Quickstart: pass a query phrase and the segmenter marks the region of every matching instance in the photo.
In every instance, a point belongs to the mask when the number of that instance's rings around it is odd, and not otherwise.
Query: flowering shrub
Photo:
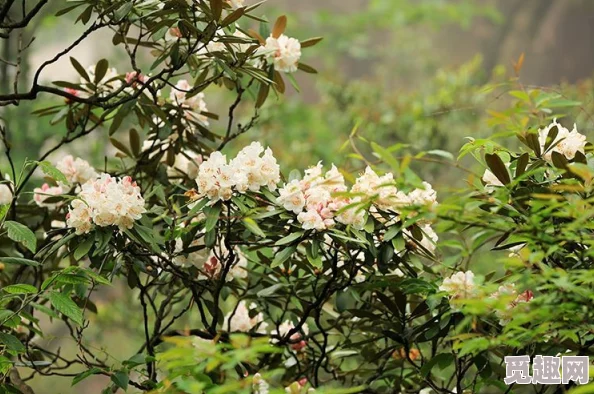
[[[302,51],[320,39],[299,40],[285,36],[287,18],[279,17],[271,27],[253,12],[259,6],[237,1],[180,2],[172,1],[79,1],[65,7],[60,14],[79,12],[77,20],[87,28],[80,40],[98,29],[113,28],[113,43],[125,51],[132,67],[123,75],[103,59],[87,69],[71,58],[79,82],[57,81],[49,87],[36,80],[29,91],[0,96],[7,103],[29,100],[43,92],[64,98],[61,104],[37,110],[39,116],[51,115],[64,134],[58,144],[20,168],[12,161],[9,132],[2,132],[9,177],[0,184],[1,222],[0,371],[6,392],[31,392],[28,377],[62,376],[76,385],[93,376],[103,376],[104,392],[133,391],[164,393],[345,393],[509,391],[501,364],[505,355],[589,354],[594,343],[592,322],[591,217],[591,146],[575,127],[571,132],[555,119],[545,92],[520,92],[505,131],[523,144],[519,150],[509,150],[492,139],[472,140],[462,148],[461,157],[471,152],[485,168],[482,178],[471,171],[467,189],[444,197],[411,170],[409,163],[425,155],[394,157],[401,145],[386,147],[369,143],[375,159],[369,160],[352,145],[366,165],[353,173],[313,160],[309,168],[284,173],[272,150],[255,141],[228,158],[226,145],[250,130],[270,92],[282,94],[295,71],[316,72],[301,61]],[[101,316],[100,291],[111,286],[135,299],[126,309],[143,343],[130,354],[118,359],[89,341],[89,332]],[[70,144],[102,132],[108,134],[113,154],[99,167],[76,155]],[[69,355],[43,342],[47,321],[65,328],[76,352]],[[234,96],[223,127],[205,89],[228,89]],[[254,109],[247,123],[237,123],[234,111],[242,101]],[[493,272],[473,270],[478,258],[493,260]],[[145,48],[153,63],[143,69],[138,53]],[[246,27],[249,19],[262,22],[258,33]]]

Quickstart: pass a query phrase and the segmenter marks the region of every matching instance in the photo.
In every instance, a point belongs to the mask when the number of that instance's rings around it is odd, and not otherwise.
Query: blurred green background
[[[363,166],[352,148],[351,141],[368,160],[374,159],[365,141],[374,141],[382,146],[407,145],[400,152],[411,154],[427,150],[451,151],[455,156],[467,137],[483,138],[505,126],[493,126],[488,112],[506,109],[511,104],[509,81],[514,78],[513,63],[526,54],[520,80],[527,88],[543,86],[581,104],[565,108],[569,123],[577,122],[582,133],[589,135],[592,129],[594,48],[592,41],[594,26],[594,3],[587,0],[298,0],[269,0],[260,12],[271,20],[282,14],[289,16],[287,34],[303,40],[315,36],[324,36],[322,43],[304,51],[303,62],[317,68],[319,75],[297,74],[300,93],[289,85],[286,97],[271,100],[264,106],[257,127],[227,148],[232,151],[255,139],[271,146],[285,173],[294,168],[302,169],[321,160],[355,171]],[[140,315],[135,316],[137,298],[117,284],[99,293],[99,315],[90,317],[97,345],[111,343],[108,353],[112,357],[129,357],[141,344]],[[51,126],[51,118],[39,118],[30,114],[34,110],[52,105],[55,99],[41,95],[37,101],[2,109],[0,115],[10,134],[17,161],[35,158],[65,133],[61,126]],[[57,18],[52,15],[64,5],[55,2],[40,22],[25,31],[24,43],[35,35],[36,39],[26,54],[19,86],[26,89],[36,67],[72,42],[83,29],[70,16]],[[77,48],[72,55],[84,65],[89,65],[104,57],[123,74],[129,65],[118,63],[118,50],[112,47],[110,33],[91,35],[87,45]],[[411,166],[441,193],[466,181],[468,175],[454,168],[427,161],[412,161]],[[115,152],[106,145],[107,129],[93,133],[94,138],[69,147],[69,152],[88,159],[99,167]],[[46,378],[31,385],[41,393],[97,393],[104,387],[102,378],[91,378],[71,389],[69,379]],[[209,110],[221,115],[221,120],[212,122],[213,131],[222,134],[226,125],[225,115],[233,97],[221,89],[213,88],[205,92]],[[41,80],[73,80],[77,76],[66,58],[48,69]],[[13,77],[5,64],[0,63],[0,91],[9,92]],[[57,345],[66,333],[60,324],[53,324],[47,340]],[[3,40],[3,58],[12,59],[15,55],[18,42]],[[245,121],[252,115],[247,105],[239,116]],[[182,321],[178,327],[191,326],[191,321]],[[7,171],[6,163],[0,162],[2,173]],[[438,151],[433,157],[448,156]],[[463,165],[477,165],[470,160]]]

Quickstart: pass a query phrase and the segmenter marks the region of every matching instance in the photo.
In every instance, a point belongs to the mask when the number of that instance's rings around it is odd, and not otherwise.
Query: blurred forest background
[[[512,65],[524,52],[525,58],[520,77],[524,87],[545,86],[567,102],[567,127],[577,121],[580,132],[588,135],[594,127],[589,117],[594,111],[592,78],[594,74],[594,2],[587,0],[270,0],[261,11],[272,19],[281,14],[289,16],[287,34],[302,39],[314,36],[324,36],[322,43],[306,53],[302,60],[320,71],[316,76],[300,74],[298,80],[300,89],[277,101],[271,100],[261,112],[259,124],[235,145],[256,139],[271,145],[285,173],[318,160],[335,163],[351,170],[363,167],[362,161],[355,160],[350,140],[357,144],[364,156],[372,158],[363,141],[373,141],[385,147],[403,144],[402,152],[409,154],[436,149],[451,152],[456,156],[466,137],[481,138],[497,131],[489,111],[500,111],[510,106],[509,81],[515,76]],[[97,343],[119,343],[105,352],[116,358],[135,351],[139,347],[140,326],[132,307],[138,300],[126,299],[116,283],[97,300],[98,314],[90,316],[101,324],[94,324]],[[40,118],[31,114],[35,109],[52,105],[42,95],[36,102],[1,109],[0,116],[15,140],[13,151],[19,160],[36,157],[50,141],[61,138],[63,131],[51,125],[51,118]],[[20,78],[24,90],[37,66],[70,44],[82,30],[81,24],[58,22],[49,6],[41,22],[25,31],[22,42],[37,38],[24,54],[24,66]],[[84,65],[92,65],[105,56],[124,75],[130,66],[118,63],[118,53],[111,43],[111,33],[92,35],[93,44],[78,48],[71,54]],[[412,164],[423,178],[429,180],[441,194],[465,181],[467,174],[429,162],[418,161]],[[87,158],[100,169],[106,157],[113,157],[113,148],[105,145],[107,130],[104,135],[96,134],[96,145],[77,146],[72,154]],[[71,388],[68,379],[43,378],[45,388],[56,379],[51,393],[97,393],[103,388],[101,378],[93,378]],[[212,122],[213,131],[222,133],[230,98],[222,88],[205,91],[209,110],[222,116],[218,122]],[[41,80],[73,80],[77,75],[66,59],[47,70]],[[2,40],[2,59],[14,59],[21,42]],[[14,76],[7,73],[7,65],[0,62],[0,91],[9,92]],[[52,341],[60,341],[62,327],[56,324]],[[32,386],[40,392],[49,392],[33,382]],[[257,24],[241,27],[258,29]]]

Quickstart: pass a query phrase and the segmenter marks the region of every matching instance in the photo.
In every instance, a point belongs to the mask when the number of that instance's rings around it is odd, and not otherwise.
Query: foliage
[[[93,376],[103,376],[103,392],[134,391],[161,393],[255,393],[524,392],[503,382],[505,355],[569,354],[589,355],[594,342],[591,311],[592,295],[592,146],[577,129],[569,130],[563,115],[583,105],[551,90],[526,88],[519,79],[523,57],[514,65],[514,79],[481,84],[479,59],[452,74],[438,73],[426,88],[395,97],[378,90],[330,87],[323,108],[298,110],[317,123],[326,112],[333,127],[349,128],[350,136],[339,145],[352,172],[311,158],[298,163],[303,170],[283,171],[273,151],[258,142],[230,147],[254,127],[269,96],[283,94],[296,71],[316,72],[301,60],[320,38],[299,41],[286,35],[288,18],[280,16],[271,24],[255,13],[260,4],[244,5],[242,1],[83,1],[69,2],[57,15],[73,15],[86,30],[70,47],[39,67],[30,87],[21,90],[16,76],[13,92],[0,94],[2,105],[20,104],[44,94],[57,101],[34,112],[62,132],[61,139],[39,157],[20,166],[13,159],[10,128],[1,127],[9,176],[0,186],[1,218],[0,370],[4,392],[32,393],[27,378],[63,377],[80,386]],[[69,62],[81,78],[47,84],[38,77],[45,67],[66,56],[91,33],[110,29],[113,43],[130,62],[129,73],[119,74],[106,58],[87,68],[72,56]],[[113,357],[117,342],[101,350],[88,335],[96,322],[117,307],[99,305],[101,290],[118,287],[131,300],[126,313],[143,342],[124,358]],[[511,106],[490,109],[490,137],[473,134],[460,151],[459,159],[472,156],[486,169],[482,177],[453,158],[446,138],[434,147],[435,138],[462,124],[455,137],[481,124],[481,116],[455,111],[461,102],[473,108],[489,105],[485,93],[507,94]],[[466,187],[443,198],[416,173],[417,163],[430,163],[468,174]],[[113,149],[101,168],[66,153],[70,144],[95,137],[109,142]],[[64,328],[75,354],[67,354],[47,343],[47,321]],[[206,88],[227,90],[232,97],[227,111],[213,110]],[[40,11],[32,7],[18,23],[0,14],[5,35],[14,34]],[[264,125],[278,122],[278,107],[268,106]],[[252,111],[246,123],[238,123],[236,111],[241,104]],[[538,387],[539,392],[569,390],[574,384]],[[226,115],[222,131],[210,122]],[[384,14],[383,2],[372,2],[373,9]],[[259,23],[258,31],[245,28],[249,20]]]

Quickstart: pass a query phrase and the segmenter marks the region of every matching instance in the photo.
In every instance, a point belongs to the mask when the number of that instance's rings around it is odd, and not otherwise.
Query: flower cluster
[[[312,229],[320,231],[331,228],[338,222],[360,228],[365,224],[365,211],[357,206],[356,202],[339,194],[347,192],[344,177],[334,165],[324,174],[321,162],[307,170],[302,180],[292,180],[279,190],[278,204],[283,206],[284,208],[297,214],[297,219],[304,229]]]
[[[268,325],[264,320],[262,312],[255,314],[252,318],[249,313],[258,307],[253,303],[248,307],[243,299],[238,304],[235,310],[230,312],[225,316],[223,326],[224,329],[230,332],[249,332],[256,328],[256,332],[262,334],[266,334],[266,328]]]
[[[97,178],[97,173],[93,167],[86,161],[80,158],[74,159],[72,155],[67,155],[60,160],[56,165],[56,168],[65,175],[66,179],[73,184],[83,184],[92,179]]]
[[[400,214],[403,207],[428,206],[433,206],[437,204],[436,193],[428,182],[423,182],[422,188],[415,189],[407,194],[396,188],[393,174],[379,175],[368,166],[365,171],[357,180],[349,192],[343,176],[334,166],[324,174],[322,168],[322,163],[316,165],[305,171],[305,175],[302,180],[293,180],[284,185],[279,191],[277,203],[286,209],[297,214],[297,219],[304,229],[313,229],[319,231],[326,230],[335,226],[337,222],[357,228],[362,228],[366,221],[367,213],[363,206],[368,200],[371,204],[368,213],[387,225],[392,225],[392,221],[387,222],[379,211]],[[420,242],[422,246],[430,252],[434,252],[437,236],[428,222],[419,220],[418,224],[425,236]],[[412,241],[412,235],[406,228],[403,233]],[[409,216],[415,216],[416,212],[410,210]]]
[[[288,335],[289,332],[295,328],[294,324],[289,319],[280,324],[277,330],[273,330],[270,335],[274,338],[270,341],[277,344],[278,340],[276,337],[283,338]],[[289,337],[291,349],[297,352],[304,350],[307,345],[307,341],[305,340],[300,332],[296,332]],[[301,329],[306,336],[309,334],[309,328],[306,322],[301,327]]]
[[[585,154],[585,148],[587,143],[585,135],[579,133],[575,124],[572,131],[564,127],[555,119],[549,125],[542,129],[538,129],[538,138],[541,151],[545,160],[552,163],[552,153],[555,152],[560,154],[570,160],[574,159],[578,152]],[[500,187],[504,186],[503,184],[492,171],[486,169],[482,178],[487,192],[492,192],[495,187]],[[553,137],[554,133],[548,136],[555,128],[556,134],[553,140],[547,140]],[[505,163],[505,165],[508,169],[512,163]]]
[[[301,44],[297,39],[288,37],[284,34],[276,38],[271,35],[271,36],[267,38],[265,43],[259,51],[264,54],[265,58],[273,60],[275,70],[280,72],[291,73],[296,72],[298,68],[298,64],[301,57]]]
[[[474,279],[474,273],[470,270],[465,272],[458,272],[450,277],[445,279],[439,289],[441,291],[449,292],[450,305],[453,311],[459,311],[459,305],[451,302],[454,300],[458,300],[472,297],[476,293],[477,289]]]
[[[132,228],[134,221],[140,219],[145,210],[144,205],[144,200],[136,183],[128,176],[119,179],[113,178],[108,174],[103,174],[95,180],[90,180],[83,185],[77,199],[72,202],[67,217],[67,225],[76,229],[77,235],[89,232],[94,224],[101,227],[117,226],[122,230]]]
[[[495,310],[495,314],[499,319],[499,324],[503,326],[507,324],[511,321],[512,315],[514,310],[518,305],[530,302],[533,297],[533,291],[527,290],[519,294],[516,289],[514,284],[506,284],[499,287],[497,291],[491,295],[491,298],[496,299],[502,298],[509,301],[506,305],[505,310]]]
[[[577,152],[585,153],[586,140],[586,136],[578,132],[575,123],[573,129],[571,132],[560,124],[554,118],[553,122],[543,129],[539,129],[538,133],[538,137],[543,157],[548,161],[552,161],[552,152],[556,152],[561,154],[570,160],[574,158]],[[550,142],[550,148],[545,153],[545,147],[547,144],[547,138],[550,132],[553,128],[557,128],[557,134],[554,140]]]
[[[196,94],[189,97],[188,95],[192,88],[192,87],[187,80],[179,80],[175,86],[171,91],[170,96],[170,100],[182,110],[184,119],[196,122],[205,126],[209,125],[208,118],[203,113],[208,111],[206,104],[204,100],[205,96],[202,92]]]
[[[244,193],[248,191],[258,191],[262,187],[267,186],[271,191],[276,189],[276,185],[280,180],[280,169],[269,147],[265,150],[259,142],[254,142],[239,152],[237,156],[228,163],[226,156],[217,151],[212,153],[209,158],[200,165],[196,182],[198,186],[199,196],[205,196],[214,202],[220,200],[229,200],[235,192]]]
[[[196,238],[190,245],[190,247],[195,247],[200,249],[186,254],[181,254],[183,247],[182,239],[178,239],[176,243],[176,252],[180,253],[173,259],[173,263],[180,267],[185,268],[194,267],[199,271],[198,280],[203,280],[214,279],[220,276],[223,269],[223,264],[226,264],[230,254],[225,244],[224,239],[220,241],[218,246],[210,250],[199,248],[204,246],[203,238]],[[248,262],[246,257],[239,247],[234,247],[233,252],[235,259],[225,278],[227,282],[237,279],[243,279],[247,278],[248,274],[247,268]]]

